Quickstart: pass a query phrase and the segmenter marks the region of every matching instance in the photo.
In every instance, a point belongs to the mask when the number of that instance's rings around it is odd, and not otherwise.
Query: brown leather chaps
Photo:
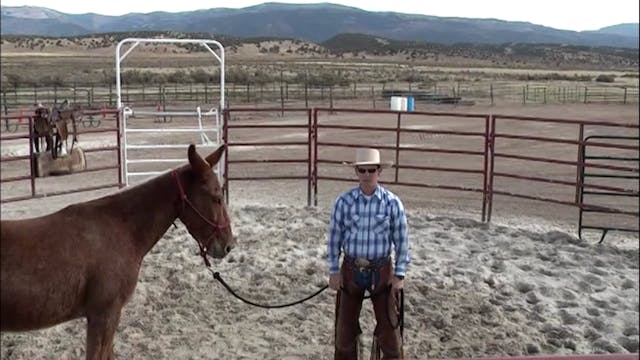
[[[352,263],[343,262],[341,273],[344,288],[338,292],[336,300],[335,347],[334,359],[339,360],[357,360],[358,356],[357,336],[361,333],[359,322],[360,313],[365,293],[365,289],[358,287],[354,278],[357,271]],[[373,272],[378,272],[379,280],[376,287],[370,292],[377,324],[374,333],[375,342],[379,345],[383,355],[383,359],[403,359],[402,344],[399,325],[400,319],[396,310],[398,306],[398,294],[392,294],[390,287],[392,272],[392,264],[389,262]]]

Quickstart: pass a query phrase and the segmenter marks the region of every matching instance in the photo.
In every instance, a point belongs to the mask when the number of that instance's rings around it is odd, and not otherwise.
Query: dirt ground
[[[415,131],[396,134],[397,115],[319,111],[319,176],[317,202],[321,207],[330,204],[337,194],[352,185],[353,174],[340,162],[352,160],[353,149],[330,144],[339,143],[382,148],[383,158],[397,162],[402,166],[444,168],[452,171],[405,169],[388,169],[383,173],[382,182],[393,182],[460,187],[471,191],[450,190],[388,184],[390,188],[401,196],[408,207],[437,209],[474,214],[481,219],[484,157],[476,154],[484,152],[485,115],[524,116],[633,124],[635,128],[584,127],[585,136],[598,134],[638,136],[639,111],[636,105],[552,105],[468,106],[418,104],[415,111],[454,114],[479,114],[478,118],[438,115],[403,115],[401,128]],[[256,192],[262,192],[265,185],[286,188],[291,197],[273,196],[273,203],[305,205],[308,199],[306,160],[309,156],[307,115],[303,112],[263,112],[232,112],[229,133],[229,202],[250,202]],[[575,186],[552,183],[553,180],[576,183],[576,166],[497,157],[494,167],[495,172],[548,179],[545,183],[506,177],[495,177],[494,191],[549,198],[574,203],[576,194]],[[576,207],[494,194],[492,205],[492,221],[526,218],[534,222],[536,217],[557,222],[577,232],[578,211]],[[495,148],[496,154],[510,154],[540,157],[571,162],[577,160],[578,145],[503,138],[497,137]],[[524,135],[555,138],[576,141],[579,133],[578,125],[517,121],[502,119],[497,122],[496,134]],[[118,183],[118,172],[112,169],[35,180],[38,192],[62,191],[79,187]],[[88,168],[118,165],[115,151],[91,152],[93,148],[116,145],[115,133],[80,133],[80,144],[87,153]],[[133,134],[128,142],[175,144],[202,143],[200,134],[179,134],[170,136],[155,134]],[[32,201],[53,201],[63,206],[70,202],[86,199],[116,190],[112,188],[102,191],[2,204],[3,216],[7,216],[5,209],[29,208]],[[584,202],[638,212],[637,197],[602,197]],[[637,216],[604,217],[600,214],[585,214],[585,222],[637,228]],[[170,123],[159,122],[150,117],[137,116],[129,121],[131,127],[166,127],[187,126],[188,119],[175,117]],[[129,158],[184,158],[182,149],[129,152]],[[29,181],[2,183],[2,198],[29,194]],[[28,173],[28,161],[2,162],[2,179]],[[596,179],[592,184],[616,186],[638,192],[638,179],[616,181],[609,179]],[[3,141],[3,157],[26,151],[26,142],[22,141]],[[149,166],[133,164],[131,170],[161,170],[173,167],[177,163],[154,163]],[[369,102],[334,102],[334,108],[370,109]],[[333,125],[376,126],[387,130],[370,131],[329,128]],[[606,154],[638,158],[637,141],[635,150],[616,150]],[[421,130],[472,132],[468,136],[416,132]],[[99,130],[116,128],[114,122],[104,118]],[[239,128],[245,125],[262,125],[290,126],[277,128]],[[398,154],[387,148],[395,147],[396,143],[415,150],[403,150]],[[634,168],[637,175],[637,162],[616,162],[616,165]],[[443,152],[448,150],[467,151],[475,154],[451,154]],[[257,142],[270,142],[269,146],[246,145]],[[250,180],[261,177],[281,177],[273,180]],[[209,132],[208,137],[215,139],[216,134]],[[293,103],[287,107],[298,107],[302,105]],[[310,104],[310,106],[327,106],[327,104]],[[326,180],[340,177],[343,181]],[[80,127],[81,132],[92,130]]]

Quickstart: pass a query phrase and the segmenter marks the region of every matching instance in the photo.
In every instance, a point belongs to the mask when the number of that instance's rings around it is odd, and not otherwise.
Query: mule
[[[51,109],[45,107],[40,104],[38,104],[35,110],[35,115],[33,121],[33,139],[34,149],[36,153],[39,153],[42,145],[42,139],[44,139],[46,146],[45,151],[50,151],[53,146],[53,126],[50,121]]]
[[[78,318],[87,318],[86,359],[97,360],[113,359],[113,340],[123,307],[134,292],[143,258],[158,241],[176,219],[180,219],[197,242],[203,257],[223,258],[236,245],[218,178],[212,170],[224,152],[224,144],[203,160],[192,145],[188,148],[188,164],[136,186],[105,197],[72,205],[49,215],[23,220],[2,220],[0,226],[0,331],[23,331],[48,327]]]
[[[54,159],[59,156],[63,157],[73,150],[74,145],[78,143],[77,130],[77,122],[82,120],[82,111],[76,107],[70,107],[66,99],[58,108],[54,107],[51,113],[50,123],[54,124],[55,135],[54,139],[55,143],[52,150],[52,156]],[[72,144],[70,150],[68,146],[68,137],[69,135],[68,124],[71,123],[73,134]]]

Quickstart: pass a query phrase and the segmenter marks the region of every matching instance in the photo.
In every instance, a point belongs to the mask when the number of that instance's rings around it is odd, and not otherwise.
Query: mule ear
[[[223,144],[215,151],[211,154],[206,157],[206,160],[208,164],[212,167],[213,167],[217,164],[225,150],[226,146],[227,145]]]
[[[203,177],[210,172],[210,167],[207,163],[196,151],[195,145],[191,144],[188,149],[188,158],[193,170],[198,176]]]

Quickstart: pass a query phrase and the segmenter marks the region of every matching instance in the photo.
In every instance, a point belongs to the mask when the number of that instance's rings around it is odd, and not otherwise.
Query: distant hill
[[[614,34],[618,35],[634,37],[638,38],[640,29],[638,23],[627,23],[623,24],[614,25],[602,28],[594,32],[605,34]]]
[[[349,61],[384,62],[426,64],[437,66],[457,66],[513,68],[573,69],[603,69],[638,72],[640,48],[593,47],[572,45],[515,43],[499,44],[444,44],[397,40],[363,34],[339,34],[323,42],[317,43],[293,39],[269,37],[242,38],[223,36],[215,36],[225,47],[225,55],[227,59],[236,63],[246,61],[279,61],[315,59]],[[136,31],[73,36],[69,37],[45,37],[30,35],[0,35],[0,44],[3,55],[12,53],[25,54],[90,54],[111,58],[117,44],[125,38],[165,38],[194,39],[213,38],[209,34],[198,33]],[[206,52],[204,47],[192,44],[156,45],[139,47],[135,52],[167,55]]]
[[[390,12],[371,12],[351,7],[327,3],[317,4],[297,4],[266,3],[240,9],[218,8],[178,13],[156,12],[146,14],[132,13],[120,16],[109,16],[94,14],[73,15],[38,7],[1,7],[0,34],[5,35],[75,36],[85,34],[134,31],[170,31],[227,35],[234,37],[281,37],[317,42],[325,41],[340,33],[358,33],[382,37],[388,39],[446,44],[467,43],[482,44],[537,43],[638,48],[638,24],[620,24],[593,31],[579,32],[555,29],[526,22],[514,22],[492,19],[449,18]]]

